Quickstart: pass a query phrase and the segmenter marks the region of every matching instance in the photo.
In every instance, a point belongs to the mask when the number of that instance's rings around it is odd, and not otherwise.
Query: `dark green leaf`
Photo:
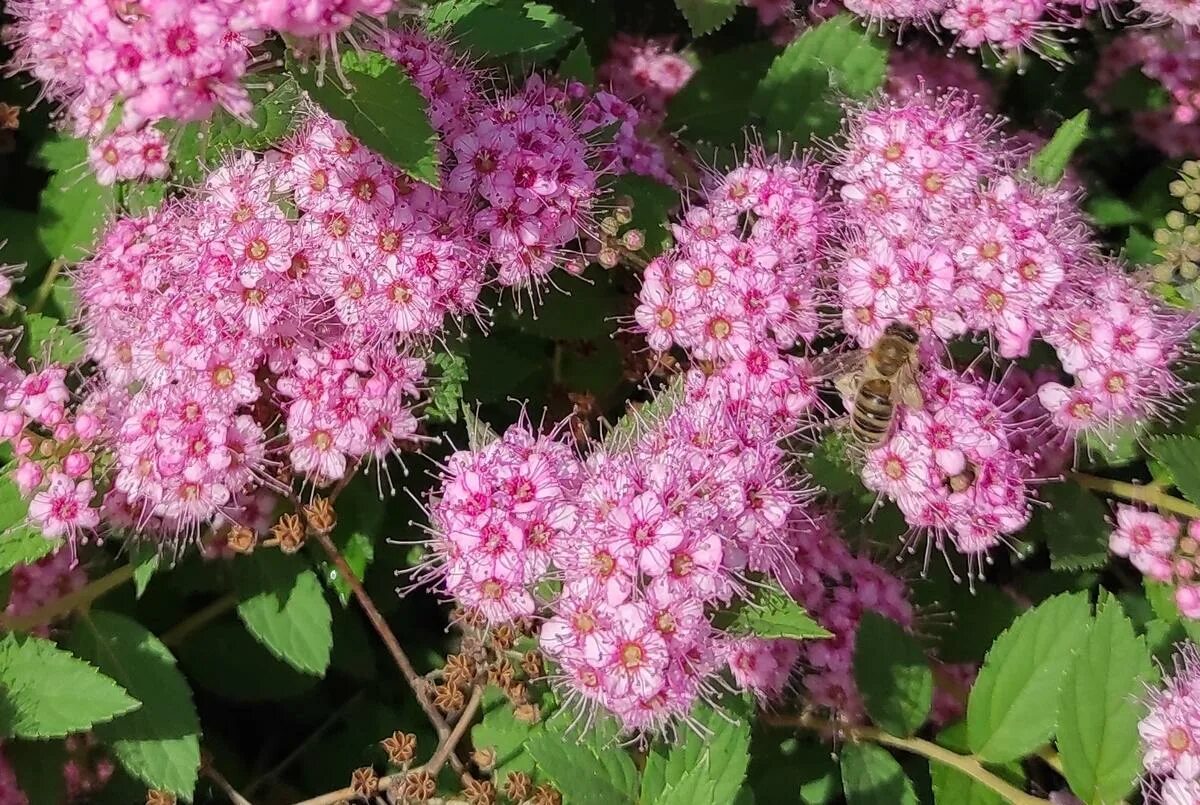
[[[575,720],[568,711],[559,711],[531,736],[526,748],[540,772],[562,793],[564,805],[630,805],[637,801],[638,773],[630,756],[617,742],[618,730],[611,717],[596,715],[586,729],[570,728]]]
[[[918,800],[912,784],[897,761],[885,750],[875,745],[866,743],[857,744],[847,743],[842,747],[840,765],[844,791],[848,805],[917,805]]]
[[[1169,469],[1179,491],[1192,503],[1200,506],[1200,438],[1185,436],[1163,436],[1150,440],[1149,451]]]
[[[477,749],[491,749],[495,754],[495,765],[493,775],[496,779],[503,779],[511,772],[535,773],[533,758],[527,750],[527,746],[533,736],[539,732],[541,728],[515,719],[510,701],[496,688],[490,685],[485,692],[483,703],[483,717],[471,729],[471,744]]]
[[[731,20],[739,5],[739,0],[675,0],[676,5],[685,18],[693,35],[697,37],[705,35],[718,29]]]
[[[432,378],[432,386],[429,396],[429,404],[425,409],[425,415],[436,422],[457,422],[459,410],[463,399],[463,386],[468,377],[467,361],[463,355],[453,351],[444,350],[434,353],[429,359],[429,364],[437,369]]]
[[[347,129],[365,145],[415,179],[435,187],[440,186],[438,139],[428,120],[424,98],[399,66],[375,54],[369,54],[378,58],[354,57],[344,59],[344,71],[352,86],[344,88],[332,74],[319,78],[307,67],[291,64],[290,69],[300,87],[331,116],[345,123]]]
[[[634,174],[627,174],[616,179],[611,188],[612,197],[618,206],[627,206],[632,217],[630,223],[624,228],[623,232],[635,229],[641,231],[646,241],[641,253],[653,258],[670,246],[669,216],[681,203],[681,196],[677,190],[652,179]]]
[[[477,0],[450,0],[437,5],[431,17],[431,24],[436,29],[450,28],[450,36],[460,48],[474,55],[498,57],[516,54],[536,62],[551,58],[569,41],[579,33],[579,28],[549,6],[540,3],[515,0],[500,0],[493,2],[481,2]]]
[[[758,86],[753,99],[753,109],[765,119],[769,130],[779,130],[803,146],[812,138],[831,135],[838,127],[846,98],[863,99],[879,88],[886,72],[887,48],[883,40],[865,30],[857,20],[848,14],[841,14],[809,30],[789,45],[774,62]]]
[[[65,365],[73,364],[82,358],[86,348],[84,342],[72,330],[49,317],[34,313],[30,313],[25,316],[25,337],[28,353],[40,362],[47,360]]]
[[[1131,225],[1142,221],[1142,216],[1137,210],[1120,198],[1115,196],[1098,196],[1090,199],[1087,204],[1086,209],[1089,216],[1097,227],[1114,227]]]
[[[314,688],[321,679],[315,676],[301,673],[272,655],[241,626],[233,621],[209,625],[189,637],[178,649],[180,664],[197,685],[230,701],[273,701],[298,696]],[[221,662],[213,662],[217,656]]]
[[[715,625],[732,635],[776,639],[780,638],[797,639],[828,638],[832,635],[817,623],[777,582],[765,580],[752,587],[749,599],[718,615],[714,620]]]
[[[1034,523],[1049,547],[1052,570],[1074,570],[1093,569],[1103,566],[1108,559],[1107,538],[1109,528],[1105,520],[1106,508],[1094,494],[1074,482],[1043,486],[1039,495],[1050,505],[1041,509],[1035,514]]]
[[[97,736],[108,746],[127,770],[151,787],[171,792],[184,799],[191,799],[197,780],[200,762],[200,724],[193,705],[190,690],[171,653],[155,636],[127,617],[107,612],[95,611],[81,618],[71,638],[71,644],[80,655],[89,658],[141,700],[142,707],[109,723],[96,727]]]
[[[1074,153],[1087,137],[1090,114],[1089,110],[1084,110],[1060,126],[1050,141],[1031,159],[1029,167],[1034,178],[1043,185],[1053,185],[1058,183],[1064,175]]]
[[[19,638],[10,634],[0,640],[0,735],[35,739],[61,737],[97,726],[138,708],[140,703],[127,690],[89,663],[76,657],[47,640],[30,636]]]
[[[132,551],[131,562],[134,566],[134,580],[136,597],[140,599],[152,577],[159,567],[161,556],[156,547],[148,543],[143,543],[134,547]]]
[[[780,50],[766,42],[759,42],[705,58],[697,72],[678,94],[669,101],[667,127],[691,141],[706,141],[720,145],[742,143],[744,122],[750,117],[751,101],[755,90]],[[701,155],[707,159],[711,154],[702,151]]]
[[[595,80],[595,71],[585,43],[581,38],[559,65],[557,72],[562,79],[575,80],[590,86]]]
[[[898,623],[868,610],[863,615],[857,634],[854,655],[854,678],[863,697],[867,712],[875,723],[888,731],[901,736],[911,735],[925,722],[932,704],[933,675],[923,649]]]
[[[239,601],[237,609],[239,617],[253,635],[276,656],[302,672],[322,676],[327,668],[332,647],[331,612],[318,579],[299,556],[283,554],[277,551],[259,551],[249,556],[236,559],[232,565]]]
[[[952,766],[933,761],[930,765],[931,781],[936,805],[1006,805],[1007,801],[992,789]],[[959,754],[968,752],[965,722],[961,722],[937,734],[936,743]],[[1007,764],[999,772],[1005,777],[1023,781],[1024,775],[1020,764],[1014,761]]]
[[[345,487],[338,498],[336,507],[337,521],[331,536],[334,542],[359,581],[364,579],[368,568],[375,557],[374,537],[384,517],[384,504],[374,475],[360,474]],[[321,575],[326,584],[336,593],[343,607],[348,605],[351,594],[350,586],[333,564],[327,560],[322,560],[320,564]]]
[[[720,712],[706,705],[697,706],[676,742],[669,746],[657,746],[648,754],[644,768],[640,799],[641,805],[732,805],[737,797],[748,766],[750,741],[749,708],[740,703],[739,712]]]
[[[1074,793],[1086,802],[1101,805],[1116,805],[1130,790],[1141,769],[1138,723],[1146,709],[1142,701],[1146,686],[1156,680],[1156,672],[1146,645],[1115,600],[1109,600],[1100,610],[1083,646],[1067,673],[1062,690],[1057,731],[1057,743],[1064,773]]]
[[[1058,692],[1074,654],[1086,637],[1090,621],[1087,597],[1083,594],[1065,594],[1053,597],[1023,614],[998,638],[989,652],[971,693],[968,706],[968,738],[973,752],[989,762],[1003,762],[1015,759],[1034,751],[1046,742],[1054,732],[1058,705]]]
[[[55,170],[41,196],[41,211],[37,219],[37,238],[49,258],[72,262],[80,260],[89,252],[98,230],[102,228],[113,205],[113,189],[99,184],[91,170],[86,165],[86,146],[83,141],[71,140],[60,135],[48,142],[40,152],[43,157],[54,154],[47,162]]]
[[[831,747],[812,735],[799,736],[783,735],[777,732],[759,729],[753,737],[748,783],[753,789],[759,802],[770,803],[794,801],[798,793],[800,803],[807,805],[823,805],[841,794],[839,767]]]

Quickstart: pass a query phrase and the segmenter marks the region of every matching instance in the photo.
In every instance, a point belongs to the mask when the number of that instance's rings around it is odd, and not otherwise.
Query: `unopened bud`
[[[1169,228],[1176,230],[1182,230],[1187,224],[1187,217],[1181,212],[1177,210],[1173,210],[1167,213],[1165,220]]]
[[[616,267],[620,261],[620,256],[616,249],[606,246],[601,248],[597,256],[597,262],[606,269],[611,269]]]
[[[634,251],[638,251],[644,247],[645,243],[645,235],[641,230],[635,229],[631,229],[622,234],[622,243],[627,250]]]
[[[305,529],[299,517],[293,513],[284,513],[270,531],[273,537],[278,540],[279,548],[284,554],[294,554],[302,548],[305,542]]]
[[[605,234],[611,237],[616,235],[620,229],[620,224],[614,216],[606,216],[600,223],[600,230]]]
[[[1168,187],[1170,194],[1178,198],[1182,197],[1189,192],[1189,186],[1187,182],[1182,180],[1175,180],[1170,183]]]
[[[336,514],[331,503],[328,498],[317,497],[304,507],[304,515],[309,527],[319,534],[327,534],[331,532],[336,524]]]
[[[614,212],[613,215],[620,224],[623,225],[629,224],[632,220],[632,211],[629,206],[618,206]]]
[[[1200,194],[1194,193],[1190,193],[1182,198],[1182,206],[1189,212],[1194,213],[1200,210]]]
[[[1187,177],[1200,180],[1200,161],[1192,161],[1190,160],[1183,163],[1182,172]]]

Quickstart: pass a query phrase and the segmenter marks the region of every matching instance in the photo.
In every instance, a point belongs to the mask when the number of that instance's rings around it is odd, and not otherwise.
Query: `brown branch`
[[[447,760],[456,758],[454,752],[459,742],[473,721],[474,717],[482,702],[485,686],[477,682],[473,687],[471,695],[452,731],[440,743],[434,754],[424,766],[424,770],[436,777]]]
[[[201,765],[201,772],[206,776],[223,791],[233,805],[253,805],[244,797],[212,766],[210,762],[206,761]]]

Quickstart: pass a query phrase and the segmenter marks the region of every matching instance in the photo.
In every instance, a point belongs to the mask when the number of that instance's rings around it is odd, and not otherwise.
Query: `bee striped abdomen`
[[[856,397],[851,423],[853,433],[860,442],[872,446],[880,444],[886,436],[890,428],[894,412],[894,405],[892,401],[891,384],[882,380],[873,380],[863,384]]]

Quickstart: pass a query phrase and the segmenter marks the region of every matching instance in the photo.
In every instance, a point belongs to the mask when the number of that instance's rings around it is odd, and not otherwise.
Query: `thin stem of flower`
[[[56,259],[50,265],[42,281],[35,291],[29,307],[30,313],[40,313],[49,299],[55,282],[65,265],[65,261],[61,259]]]
[[[193,633],[236,606],[239,600],[236,594],[230,593],[215,600],[178,623],[160,635],[160,639],[166,646],[177,646]]]
[[[79,609],[83,609],[99,598],[134,578],[134,566],[127,563],[77,590],[49,603],[27,615],[8,617],[0,615],[0,630],[19,632],[25,632],[67,615]]]
[[[1191,519],[1200,519],[1200,507],[1166,493],[1157,487],[1123,482],[1083,473],[1072,473],[1071,477],[1084,488],[1105,493],[1126,500],[1145,503],[1162,510],[1178,514]]]
[[[328,534],[314,530],[314,536],[351,590],[359,605],[389,652],[434,728],[441,741],[445,741],[450,731],[445,719],[429,697],[426,687],[392,631],[353,570],[348,564]],[[451,754],[449,760],[457,772],[461,774],[466,770],[456,755]]]
[[[202,764],[201,771],[206,776],[225,794],[233,805],[252,805],[250,801],[240,794],[209,762]]]
[[[484,685],[476,683],[473,687],[471,695],[450,734],[440,742],[434,754],[424,767],[435,778],[447,760],[452,757],[459,741],[471,725],[483,699]]]
[[[929,741],[915,737],[907,738],[896,736],[874,727],[837,724],[809,715],[763,715],[764,721],[772,725],[799,727],[854,740],[867,741],[891,747],[924,757],[955,769],[994,791],[1013,805],[1046,805],[1047,800],[1025,793],[985,768],[977,757],[955,753]]]
[[[308,749],[342,719],[351,708],[364,698],[366,691],[359,691],[340,706],[321,724],[307,735],[304,740],[273,767],[250,782],[246,788],[247,794],[252,795],[264,785],[269,782],[274,780],[293,763]]]

